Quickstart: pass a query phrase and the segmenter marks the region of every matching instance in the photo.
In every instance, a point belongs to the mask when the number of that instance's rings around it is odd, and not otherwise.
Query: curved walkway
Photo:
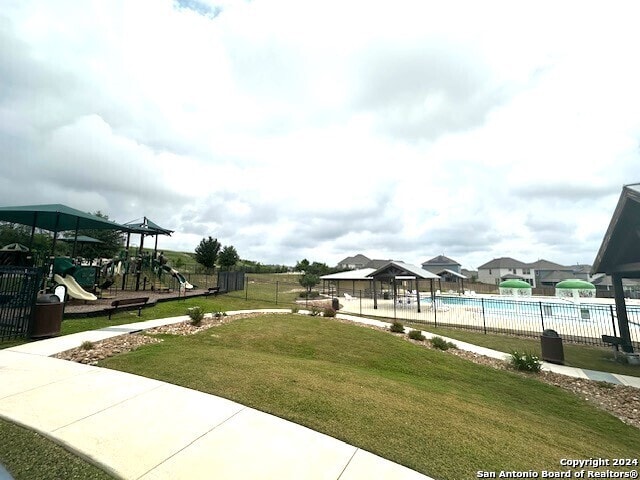
[[[29,343],[0,351],[0,416],[39,432],[119,477],[130,479],[208,479],[273,478],[338,479],[343,480],[367,478],[404,479],[430,479],[424,475],[328,436],[274,416],[216,396],[131,374],[50,358],[54,354],[79,346],[84,341],[95,341],[188,320],[187,315],[117,326]],[[544,369],[567,375],[640,387],[640,378],[584,370],[544,363]],[[506,354],[449,338],[461,349],[497,358],[505,358]],[[389,326],[385,322],[338,313],[338,318],[376,326]],[[289,312],[288,308],[258,311]]]

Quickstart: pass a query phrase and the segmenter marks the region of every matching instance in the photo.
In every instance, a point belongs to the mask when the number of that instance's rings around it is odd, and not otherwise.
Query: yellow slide
[[[87,300],[94,301],[98,298],[93,294],[83,289],[77,282],[73,276],[69,275],[63,277],[55,273],[54,277],[54,281],[65,286],[67,290],[67,293],[70,297],[83,300]]]

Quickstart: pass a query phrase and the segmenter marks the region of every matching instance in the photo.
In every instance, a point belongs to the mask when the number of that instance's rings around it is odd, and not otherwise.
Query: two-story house
[[[520,261],[509,257],[500,257],[492,260],[478,267],[478,282],[498,285],[502,280],[513,279],[520,279],[525,281],[534,287],[536,286],[535,279],[535,275],[534,271],[529,264]]]

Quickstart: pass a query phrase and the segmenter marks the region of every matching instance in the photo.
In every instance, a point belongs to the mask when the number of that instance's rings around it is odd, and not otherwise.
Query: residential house
[[[478,267],[478,281],[482,283],[493,284],[497,285],[504,280],[509,279],[520,279],[527,282],[534,287],[536,286],[535,281],[535,275],[533,270],[528,264],[509,257],[500,257],[492,260]]]
[[[437,274],[442,271],[447,270],[461,274],[461,265],[456,261],[450,258],[443,255],[439,255],[435,257],[422,263],[422,268],[433,273]]]
[[[365,266],[372,260],[367,257],[361,254],[356,255],[351,257],[347,257],[338,263],[337,266],[338,269],[347,270],[352,270],[365,268]]]
[[[532,286],[537,287],[541,287],[545,286],[552,287],[561,281],[568,279],[575,278],[572,271],[572,267],[567,267],[544,259],[540,259],[529,264],[530,268],[534,271],[535,278],[535,282]]]

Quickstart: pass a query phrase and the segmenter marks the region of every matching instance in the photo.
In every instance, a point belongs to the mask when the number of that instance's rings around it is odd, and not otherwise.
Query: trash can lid
[[[53,294],[40,294],[37,296],[36,303],[39,304],[52,304],[59,303],[60,301],[59,297],[57,295]]]
[[[545,329],[543,332],[542,336],[548,337],[559,338],[559,335],[555,330],[551,329]]]

